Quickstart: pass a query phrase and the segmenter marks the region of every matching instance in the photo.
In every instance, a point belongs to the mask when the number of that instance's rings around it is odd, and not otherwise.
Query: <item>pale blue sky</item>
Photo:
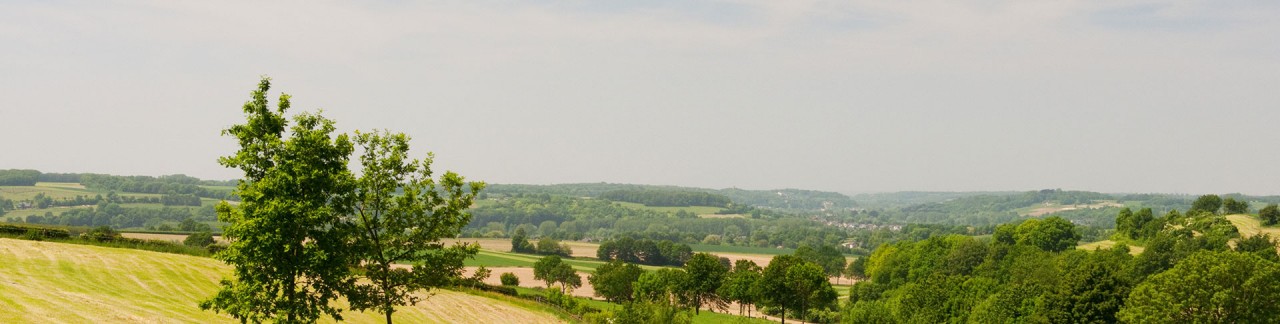
[[[243,118],[239,109],[261,74],[273,77],[277,89],[294,95],[296,111],[323,109],[344,131],[384,128],[409,133],[418,152],[435,151],[439,168],[496,183],[617,182],[762,189],[790,187],[855,192],[911,190],[1024,190],[1055,188],[1121,192],[1227,193],[1280,194],[1280,21],[1280,3],[1272,1],[1193,2],[1137,1],[758,1],[391,1],[368,4],[302,1],[267,3],[140,1],[2,2],[0,10],[0,137],[6,138],[0,168],[33,168],[47,171],[153,175],[181,173],[207,178],[238,177],[214,160],[235,150],[233,141],[217,132]]]

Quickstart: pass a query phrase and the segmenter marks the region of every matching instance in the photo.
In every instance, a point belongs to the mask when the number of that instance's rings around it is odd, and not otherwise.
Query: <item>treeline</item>
[[[230,190],[214,189],[202,187],[206,183],[198,178],[181,175],[170,175],[157,177],[143,176],[120,176],[87,174],[81,177],[81,182],[87,189],[106,191],[114,191],[138,193],[165,194],[190,195],[198,197],[226,200],[237,200]]]
[[[463,231],[465,237],[509,237],[519,230],[523,230],[531,237],[550,237],[561,240],[580,240],[601,241],[625,235],[654,240],[664,240],[688,244],[700,243],[744,246],[796,248],[801,245],[838,245],[849,235],[847,230],[800,217],[769,210],[762,211],[759,218],[700,218],[690,213],[675,212],[669,213],[637,208],[633,209],[606,200],[577,198],[547,194],[517,194],[509,197],[493,198],[482,202],[471,210],[473,220]]]
[[[810,190],[790,189],[764,190],[748,190],[735,188],[723,189],[714,189],[668,186],[600,183],[581,183],[579,184],[533,185],[509,184],[493,184],[486,188],[487,194],[492,195],[541,194],[597,198],[606,193],[614,191],[654,191],[699,192],[717,195],[726,197],[735,204],[772,209],[797,210],[848,209],[858,206],[853,199],[840,193]]]
[[[9,170],[0,170],[0,185],[7,186],[34,186],[39,180],[40,172],[35,170],[23,170],[11,169]]]
[[[183,230],[183,224],[191,224],[192,228],[184,229],[190,231],[205,228],[195,224],[216,221],[216,213],[213,207],[191,208],[166,207],[160,208],[126,208],[114,203],[100,202],[97,206],[90,208],[73,208],[57,215],[48,212],[43,215],[29,215],[21,221],[32,224],[39,224],[69,226],[82,226],[89,227],[106,226],[114,228],[144,228],[152,230]]]
[[[668,206],[677,207],[700,206],[727,207],[731,202],[730,199],[724,196],[705,192],[681,191],[637,190],[615,190],[600,194],[598,198],[616,201],[629,202],[642,204],[648,206]]]
[[[602,260],[619,260],[630,263],[660,266],[683,266],[693,254],[691,246],[665,240],[657,241],[646,239],[636,239],[629,237],[623,237],[616,240],[607,240],[599,244],[596,257]]]
[[[1183,215],[1174,210],[1162,218],[1150,217],[1149,209],[1132,214],[1143,221],[1117,227],[1123,231],[1139,226],[1139,238],[1146,243],[1145,251],[1134,257],[1124,243],[1099,252],[1074,249],[1079,235],[1071,222],[1056,217],[999,225],[990,240],[956,235],[887,244],[880,247],[859,266],[851,266],[867,279],[854,285],[840,320],[855,323],[894,322],[959,322],[982,323],[1039,322],[1064,323],[1095,322],[1275,322],[1280,319],[1280,308],[1269,301],[1280,296],[1280,257],[1276,254],[1275,243],[1265,234],[1242,239],[1234,227],[1220,215],[1195,209]]]

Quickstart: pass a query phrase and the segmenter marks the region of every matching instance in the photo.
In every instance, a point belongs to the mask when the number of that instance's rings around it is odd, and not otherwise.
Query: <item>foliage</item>
[[[774,257],[764,270],[759,286],[759,301],[763,306],[774,307],[780,310],[780,317],[785,318],[788,309],[798,311],[803,319],[806,311],[812,308],[821,309],[833,309],[835,300],[838,295],[831,286],[821,266],[792,255],[780,255]]]
[[[238,200],[236,196],[229,191],[209,188],[204,186],[207,182],[196,178],[183,175],[170,175],[157,177],[145,176],[120,176],[97,174],[84,174],[79,182],[89,189],[99,191],[112,191],[171,195],[185,199],[189,197],[199,197],[226,200]]]
[[[563,244],[556,240],[550,237],[544,237],[538,240],[534,253],[545,255],[558,255],[564,257],[568,257],[572,254],[572,250],[567,244]]]
[[[825,245],[819,246],[815,249],[807,245],[803,245],[794,252],[794,255],[813,263],[817,264],[822,267],[827,276],[840,276],[845,269],[846,265],[846,260],[844,255],[833,246]]]
[[[188,235],[184,240],[184,245],[196,247],[204,247],[216,243],[211,232],[205,231],[201,231]]]
[[[684,287],[692,298],[691,302],[696,314],[700,312],[701,306],[706,305],[713,309],[724,309],[727,305],[724,299],[716,291],[722,284],[728,271],[727,267],[714,255],[707,253],[697,253],[691,257],[684,267],[689,276],[688,284]]]
[[[544,281],[549,289],[555,283],[561,283],[561,292],[568,290],[574,289],[581,286],[581,276],[568,264],[563,262],[559,256],[551,255],[543,258],[536,262],[533,267],[535,279]]]
[[[602,297],[611,302],[620,303],[634,300],[633,288],[632,284],[637,281],[644,271],[634,264],[628,263],[618,260],[613,260],[598,267],[588,278],[595,291],[594,296]]]
[[[681,207],[694,206],[707,206],[724,207],[730,204],[730,199],[724,196],[706,192],[675,190],[614,190],[599,194],[598,198],[616,201],[639,203],[648,206],[677,206]]]
[[[1126,322],[1205,323],[1223,323],[1227,322],[1260,323],[1280,321],[1280,305],[1273,302],[1280,297],[1280,265],[1249,254],[1221,251],[1202,251],[1194,254],[1178,263],[1170,270],[1153,276],[1135,288],[1118,317]]]
[[[340,309],[333,306],[342,289],[352,284],[348,226],[340,217],[350,211],[344,195],[351,192],[351,176],[347,169],[348,156],[352,153],[352,144],[345,135],[331,136],[335,128],[333,122],[316,114],[297,114],[286,138],[285,131],[288,124],[284,113],[290,106],[289,95],[282,95],[274,112],[268,106],[266,94],[270,87],[269,79],[263,78],[243,109],[248,120],[223,132],[238,139],[240,148],[235,155],[219,158],[221,165],[241,169],[245,174],[235,192],[243,200],[237,206],[224,202],[218,206],[218,218],[229,224],[222,229],[232,244],[214,257],[234,266],[233,280],[222,280],[219,291],[209,299],[200,303],[201,308],[224,312],[242,321],[312,322],[325,315],[340,319]]]
[[[1222,205],[1223,210],[1224,214],[1243,214],[1248,212],[1249,208],[1249,202],[1242,200],[1238,200],[1233,197],[1228,197],[1223,200]]]
[[[510,272],[506,272],[500,275],[500,281],[503,286],[519,286],[519,277]]]
[[[1263,208],[1259,211],[1259,215],[1264,225],[1271,226],[1277,224],[1280,220],[1280,207],[1276,204],[1270,204]]]
[[[638,240],[628,237],[624,237],[617,240],[608,240],[601,243],[597,250],[597,257],[602,260],[620,260],[632,263],[651,265],[669,265],[682,266],[692,255],[692,248],[686,244],[679,244],[668,241],[656,241],[645,239]]]
[[[716,291],[719,296],[727,301],[739,303],[739,315],[742,315],[746,306],[755,304],[758,300],[759,291],[758,286],[762,277],[762,269],[751,260],[740,259],[736,261],[731,271],[727,273],[723,282]]]
[[[515,230],[515,232],[511,239],[512,245],[511,252],[522,253],[534,253],[536,250],[534,246],[528,241],[527,235],[524,229],[520,228]]]
[[[663,268],[655,271],[643,272],[633,285],[634,299],[639,302],[653,303],[683,307],[692,307],[692,297],[688,288],[691,279],[688,273],[682,269]]]
[[[437,181],[433,179],[432,154],[423,160],[408,160],[409,138],[401,133],[357,133],[355,142],[363,149],[360,159],[362,171],[354,186],[354,216],[335,228],[352,228],[350,245],[351,261],[367,281],[359,281],[345,294],[353,310],[375,309],[384,314],[389,324],[396,306],[412,305],[420,300],[412,292],[443,285],[460,276],[464,260],[479,251],[476,245],[458,245],[446,247],[440,240],[457,236],[461,228],[471,221],[467,211],[484,184],[480,182],[465,183],[463,177],[448,171]],[[396,264],[412,264],[412,269],[395,267]]]
[[[1188,213],[1195,211],[1202,211],[1212,213],[1217,213],[1221,208],[1223,204],[1223,201],[1220,196],[1212,194],[1206,194],[1198,198],[1192,203],[1191,207],[1188,211]]]
[[[1059,217],[1050,217],[1042,220],[1038,219],[1030,219],[1017,226],[1014,236],[1016,243],[1033,246],[1047,251],[1058,252],[1074,248],[1081,237],[1071,222]]]
[[[35,170],[24,170],[11,169],[7,170],[0,170],[0,186],[34,186],[39,180],[41,173]]]

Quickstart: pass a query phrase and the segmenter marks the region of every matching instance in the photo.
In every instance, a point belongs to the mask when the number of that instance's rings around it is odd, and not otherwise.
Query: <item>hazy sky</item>
[[[341,2],[11,1],[0,2],[0,168],[31,168],[49,172],[94,172],[130,175],[186,174],[204,178],[234,178],[240,175],[215,163],[237,147],[218,131],[244,119],[240,108],[261,75],[273,77],[275,89],[294,95],[294,112],[322,110],[345,131],[382,128],[409,133],[418,154],[435,151],[438,167],[492,183],[614,182],[761,189],[789,187],[854,192],[914,190],[1026,190],[1055,188],[1119,192],[1227,193],[1280,194],[1280,1],[759,1],[412,1]]]

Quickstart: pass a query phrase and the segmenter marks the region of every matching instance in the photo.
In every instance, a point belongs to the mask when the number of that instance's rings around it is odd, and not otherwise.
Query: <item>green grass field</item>
[[[0,323],[34,323],[61,322],[78,323],[123,322],[131,323],[160,322],[234,323],[233,318],[197,308],[198,301],[212,295],[217,290],[217,281],[231,274],[229,267],[213,259],[136,250],[46,242],[0,239],[0,319]],[[406,323],[447,323],[470,322],[537,323],[563,322],[558,317],[532,306],[458,292],[436,290],[434,296],[415,306],[399,308],[395,314],[396,321]],[[374,323],[383,321],[379,313],[347,311],[344,315],[348,323]]]

